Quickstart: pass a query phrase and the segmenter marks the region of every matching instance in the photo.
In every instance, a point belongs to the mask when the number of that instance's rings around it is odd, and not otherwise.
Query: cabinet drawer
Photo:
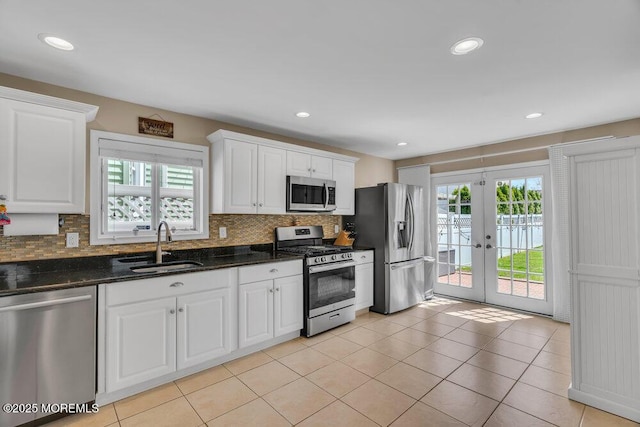
[[[238,268],[239,272],[238,281],[240,284],[272,279],[302,274],[302,260],[293,260],[291,261],[287,261],[263,264]]]
[[[235,284],[237,268],[228,268],[224,269],[207,271],[164,276],[150,278],[110,284],[106,285],[106,305],[110,306],[167,297],[176,296],[197,292],[229,287]]]
[[[370,263],[374,262],[374,251],[372,250],[369,250],[365,251],[355,251],[353,255],[353,258],[357,265],[360,264]]]

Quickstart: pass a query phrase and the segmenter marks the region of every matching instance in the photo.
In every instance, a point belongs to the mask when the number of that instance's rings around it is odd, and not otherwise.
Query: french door
[[[545,188],[549,181],[547,166],[530,166],[471,173],[438,175],[432,177],[432,231],[433,247],[438,248],[436,278],[434,289],[436,293],[545,314],[552,314],[551,289],[547,280],[550,255],[548,228],[544,223],[550,219],[550,199]]]

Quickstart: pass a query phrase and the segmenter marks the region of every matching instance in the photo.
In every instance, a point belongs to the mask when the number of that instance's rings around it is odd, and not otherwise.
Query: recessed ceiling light
[[[483,45],[484,41],[480,38],[474,37],[469,37],[471,38],[466,38],[459,41],[454,44],[451,48],[451,53],[454,55],[463,55],[471,52],[479,48]]]
[[[400,142],[396,144],[398,145],[396,146],[405,146],[409,144],[406,142]]]
[[[310,117],[310,113],[306,112],[299,112],[295,114],[297,115],[296,116],[300,118],[306,118]]]
[[[526,119],[533,119],[538,118],[544,115],[540,112],[534,112],[536,113],[532,113],[525,116]]]
[[[41,41],[52,47],[60,50],[69,51],[73,50],[74,48],[73,44],[61,38],[51,35],[43,33],[39,33],[38,37]]]

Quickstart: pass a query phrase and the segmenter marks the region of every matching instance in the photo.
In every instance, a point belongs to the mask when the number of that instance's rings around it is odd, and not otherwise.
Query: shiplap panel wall
[[[640,422],[640,275],[638,255],[639,190],[638,179],[640,159],[639,152],[640,140],[627,146],[616,145],[613,150],[609,142],[586,145],[585,154],[580,154],[580,149],[575,149],[575,155],[569,157],[571,186],[570,216],[572,234],[571,251],[572,313],[572,385],[568,393],[571,398]]]
[[[581,313],[581,351],[582,355],[581,368],[581,384],[583,388],[608,392],[640,401],[640,382],[639,345],[637,329],[633,331],[631,325],[638,325],[638,295],[637,288],[632,286],[610,285],[594,282],[580,280],[580,306],[586,308]]]

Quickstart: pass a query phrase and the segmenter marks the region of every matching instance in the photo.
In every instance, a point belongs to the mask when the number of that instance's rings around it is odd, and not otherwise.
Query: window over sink
[[[209,234],[207,215],[208,209],[208,147],[149,138],[96,131],[91,131],[91,232],[90,241],[91,245],[147,242],[155,240],[159,221],[166,221],[170,226],[174,239],[179,240],[208,238]]]

